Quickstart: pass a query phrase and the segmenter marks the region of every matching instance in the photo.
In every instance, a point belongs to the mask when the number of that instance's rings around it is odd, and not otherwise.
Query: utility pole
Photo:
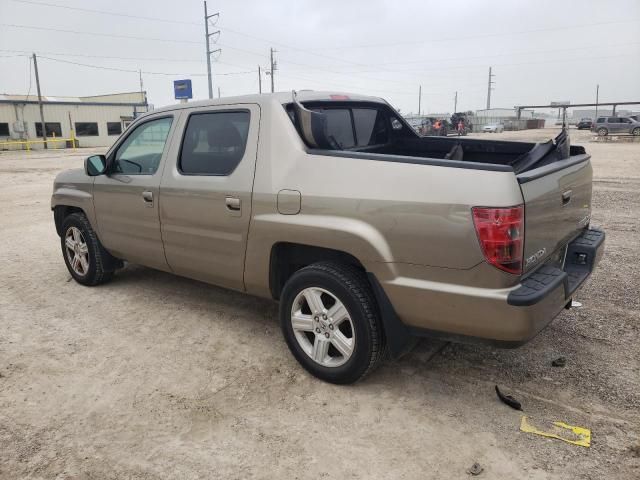
[[[456,90],[454,100],[454,115],[457,111],[457,105],[458,93]]]
[[[218,99],[221,98],[221,92],[220,87],[217,88],[218,92]]]
[[[421,84],[419,87],[418,111],[418,115],[422,114],[421,113],[421,99],[422,93]]]
[[[492,81],[492,78],[496,76],[492,74],[492,67],[489,67],[488,85],[487,98],[487,109],[488,111],[491,107],[490,108],[491,96],[492,86],[495,82]]]
[[[597,84],[596,93],[596,106],[595,115],[594,124],[597,119],[598,113],[599,94],[599,84]]]
[[[209,19],[215,17],[219,18],[219,12],[211,15],[208,14],[207,6],[207,2],[204,0],[204,11],[205,33],[206,54],[207,62],[208,83],[208,87],[209,99],[213,99],[213,87],[211,65],[211,54],[215,53],[220,52],[220,48],[212,51],[210,47],[210,38],[213,36],[219,36],[220,32],[219,30],[214,32],[209,33]],[[216,37],[216,43],[218,38]]]
[[[39,77],[36,54],[33,52],[33,58],[35,75],[37,90],[39,107],[41,123],[41,130],[44,148],[44,149],[48,149],[46,131],[46,126],[44,118],[43,109],[43,105]]]
[[[144,94],[143,83],[142,72],[143,71],[139,70],[139,81],[140,87],[141,101],[145,103],[146,103],[146,98]]]
[[[272,47],[270,50],[270,65],[271,87],[271,91],[273,94],[274,90],[274,73],[276,69],[277,71],[277,63],[274,59],[274,53],[276,52]]]
[[[261,95],[262,91],[261,72],[261,68],[259,65],[258,67],[258,80],[259,92]]]

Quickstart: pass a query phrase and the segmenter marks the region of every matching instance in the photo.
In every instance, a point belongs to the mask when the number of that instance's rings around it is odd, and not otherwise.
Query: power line
[[[199,22],[182,21],[173,19],[166,19],[155,17],[140,16],[92,9],[79,7],[72,7],[70,6],[44,2],[39,2],[28,0],[10,0],[17,3],[19,3],[40,6],[44,6],[91,13],[96,13],[106,15],[128,18],[139,20],[145,20],[169,23],[189,25],[200,25]]]
[[[543,50],[532,50],[506,53],[487,55],[477,55],[457,57],[449,57],[436,59],[427,61],[423,60],[419,60],[395,62],[384,62],[372,64],[369,66],[388,65],[402,65],[432,63],[455,60],[479,59],[500,57],[509,56],[513,56],[532,55],[550,53],[567,52],[585,50],[590,50],[601,48],[612,49],[612,48],[636,46],[640,45],[640,42],[624,42],[626,43],[612,44],[604,44],[588,46],[560,49],[556,48]],[[359,71],[345,73],[358,73]]]
[[[196,44],[201,44],[197,41],[149,37],[143,37],[131,35],[113,34],[94,32],[72,30],[38,26],[13,24],[6,24],[2,23],[0,26],[22,29],[27,29],[48,31],[62,33],[85,35],[97,36],[113,38],[118,38],[139,40],[152,41],[157,41],[173,43]]]
[[[49,31],[60,33],[95,36],[111,38],[118,38],[148,41],[201,45],[200,41],[176,39],[137,36],[96,32],[61,29],[29,25],[9,24],[2,23],[0,26],[21,29],[27,29]],[[261,57],[268,57],[266,54],[262,53],[222,44],[219,45],[229,49]]]
[[[560,30],[578,29],[587,27],[639,22],[640,18],[622,20],[573,25],[554,27],[548,27],[511,32],[501,32],[475,35],[459,36],[416,41],[406,41],[402,42],[370,44],[343,46],[326,46],[318,49],[321,50],[336,50],[370,48],[379,48],[395,46],[410,45],[421,45],[429,43],[436,43],[495,37],[504,36],[522,35],[524,34],[546,32]]]
[[[96,69],[116,71],[130,73],[139,73],[141,70],[126,69],[114,67],[108,67],[90,64],[76,62],[48,57],[44,56],[40,56],[39,58],[57,62],[92,68]],[[174,73],[164,72],[142,71],[143,74],[150,75],[175,76],[207,76],[207,73]],[[221,73],[217,74],[222,76],[231,75],[254,74],[257,70],[248,70],[250,71],[232,72]]]
[[[50,55],[66,57],[96,58],[105,59],[111,59],[133,61],[153,61],[166,62],[189,63],[201,63],[201,60],[197,59],[175,59],[160,57],[131,57],[96,55],[98,54],[77,54],[61,52],[37,51],[38,55]],[[238,68],[247,68],[247,65],[240,65],[223,61],[217,60],[217,63]],[[12,50],[0,49],[0,52],[14,52],[23,54],[27,54],[31,51],[21,50]],[[14,55],[18,57],[25,55]]]

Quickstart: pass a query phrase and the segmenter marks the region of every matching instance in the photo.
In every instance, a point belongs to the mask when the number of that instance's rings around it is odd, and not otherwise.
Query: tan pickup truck
[[[289,348],[304,368],[324,381],[352,383],[373,369],[386,352],[398,357],[416,336],[437,336],[463,341],[485,341],[514,347],[532,338],[570,303],[575,292],[594,269],[603,252],[604,232],[590,228],[592,167],[583,147],[570,145],[565,131],[554,140],[539,144],[453,137],[421,137],[381,98],[307,91],[238,97],[182,104],[157,110],[138,118],[105,154],[87,157],[84,170],[63,171],[55,180],[52,207],[66,266],[74,279],[85,286],[107,282],[126,261],[279,301],[281,326]]]

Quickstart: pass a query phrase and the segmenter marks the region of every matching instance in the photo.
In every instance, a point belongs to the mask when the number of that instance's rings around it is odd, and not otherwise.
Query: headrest
[[[225,121],[217,122],[214,128],[209,128],[207,132],[207,140],[210,147],[230,148],[231,147],[242,147],[244,143],[241,136],[236,127],[234,127],[232,123]]]

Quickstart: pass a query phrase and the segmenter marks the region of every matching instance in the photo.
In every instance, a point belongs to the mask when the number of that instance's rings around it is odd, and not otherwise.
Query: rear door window
[[[244,155],[250,122],[250,111],[224,111],[211,113],[198,113],[190,115],[183,142],[179,162],[179,169],[182,174],[191,175],[229,175],[237,167]]]

